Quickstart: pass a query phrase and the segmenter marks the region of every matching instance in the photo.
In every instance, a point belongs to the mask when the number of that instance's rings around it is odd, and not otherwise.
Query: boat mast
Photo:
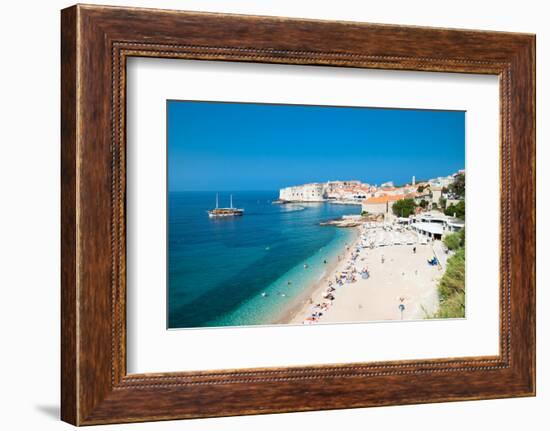
[[[232,193],[230,196],[230,208],[232,209],[233,208],[232,199]]]
[[[218,193],[216,193],[216,209],[218,209]]]

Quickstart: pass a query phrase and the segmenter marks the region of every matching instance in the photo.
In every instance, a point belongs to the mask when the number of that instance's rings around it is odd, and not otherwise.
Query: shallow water
[[[353,235],[352,230],[318,226],[320,222],[347,214],[359,214],[360,206],[346,206],[321,203],[280,205],[270,203],[279,196],[277,192],[242,192],[233,192],[233,205],[245,209],[245,216],[220,219],[210,219],[205,211],[215,206],[215,192],[174,192],[169,194],[168,273],[168,311],[170,328],[272,324],[275,318],[314,282],[322,277],[326,267],[335,260],[346,242],[350,242]],[[229,192],[220,193],[220,206],[229,205]]]

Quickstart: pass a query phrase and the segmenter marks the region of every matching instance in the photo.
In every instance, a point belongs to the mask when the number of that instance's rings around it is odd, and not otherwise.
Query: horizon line
[[[309,184],[324,184],[330,182],[345,182],[358,181],[363,184],[371,186],[379,187],[383,184],[392,183],[397,187],[412,186],[412,181],[404,183],[400,183],[393,180],[389,180],[376,183],[365,182],[364,180],[356,179],[347,179],[341,180],[333,179],[335,180],[315,181],[310,181],[297,184],[287,185],[275,188],[263,188],[259,189],[255,188],[249,189],[244,189],[240,188],[234,189],[227,189],[223,190],[217,189],[180,189],[170,190],[169,184],[167,184],[167,192],[208,192],[223,193],[240,192],[279,191],[284,188],[290,187],[294,187]],[[415,183],[429,182],[430,180],[442,177],[447,177],[451,175],[456,174],[461,171],[465,171],[465,167],[446,175],[440,175],[429,179],[417,178],[415,176]]]

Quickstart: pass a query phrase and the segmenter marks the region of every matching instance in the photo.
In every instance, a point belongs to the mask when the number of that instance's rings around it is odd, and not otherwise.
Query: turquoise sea
[[[278,196],[278,191],[266,192],[219,192],[220,206],[229,206],[229,195],[232,193],[234,206],[245,209],[244,216],[219,219],[209,218],[206,211],[215,206],[215,192],[170,192],[168,198],[168,328],[185,328],[270,324],[313,283],[322,277],[327,266],[335,262],[346,243],[351,243],[355,230],[319,226],[319,222],[335,218],[347,214],[358,214],[361,207],[321,203],[278,205],[271,204]]]

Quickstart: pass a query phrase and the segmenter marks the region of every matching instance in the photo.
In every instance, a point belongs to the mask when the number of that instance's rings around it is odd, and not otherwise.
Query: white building
[[[365,187],[371,187],[367,185],[363,185],[360,181],[356,180],[349,180],[345,181],[328,181],[324,186],[324,197],[327,199],[346,200],[350,199],[354,199],[354,193],[361,190]]]
[[[445,225],[445,229],[443,229],[447,232],[455,232],[459,231],[466,226],[464,220],[458,219],[453,217],[449,217],[446,222]]]
[[[323,183],[311,183],[298,186],[294,186],[280,189],[279,199],[283,201],[292,202],[321,202],[325,200],[325,189]]]
[[[450,175],[446,177],[438,177],[434,179],[429,179],[429,184],[432,186],[447,187],[453,182],[454,182],[454,175]]]
[[[438,212],[428,212],[414,216],[410,225],[412,229],[425,236],[434,239],[440,239],[448,233],[456,232],[465,227],[464,221],[453,217],[446,216],[445,214]]]
[[[441,239],[443,232],[443,224],[438,223],[422,222],[415,222],[410,225],[412,229],[425,236],[434,239]]]

